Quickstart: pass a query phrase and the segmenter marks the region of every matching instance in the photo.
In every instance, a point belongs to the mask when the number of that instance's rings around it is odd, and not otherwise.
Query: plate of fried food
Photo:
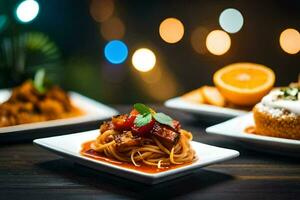
[[[34,140],[34,144],[88,167],[132,180],[149,184],[155,184],[189,174],[202,167],[234,158],[240,155],[238,151],[222,148],[204,144],[194,141],[192,133],[182,128],[180,122],[163,113],[154,110],[143,104],[138,103],[134,105],[134,109],[128,114],[124,114],[115,116],[109,121],[104,122],[99,129],[85,132],[67,135],[44,138]]]
[[[36,74],[34,80],[28,80],[13,89],[4,89],[0,90],[0,137],[5,136],[9,134],[25,132],[38,131],[46,129],[48,130],[57,127],[63,127],[106,119],[118,113],[117,111],[107,106],[79,94],[74,92],[67,92],[56,85],[47,83],[46,75],[44,70],[39,70]]]
[[[166,101],[165,104],[168,107],[188,112],[193,114],[207,117],[222,118],[231,118],[245,114],[251,110],[253,106],[261,100],[263,96],[267,94],[273,87],[275,80],[274,72],[269,68],[260,64],[252,63],[248,63],[235,63],[224,67],[214,73],[213,80],[215,86],[208,86],[206,85],[182,95],[182,96],[173,98]]]
[[[208,133],[226,136],[237,140],[250,147],[255,149],[279,154],[290,155],[299,157],[300,153],[300,83],[296,84],[294,83],[287,87],[275,88],[258,103],[254,107],[251,114],[235,118],[226,122],[207,128]]]

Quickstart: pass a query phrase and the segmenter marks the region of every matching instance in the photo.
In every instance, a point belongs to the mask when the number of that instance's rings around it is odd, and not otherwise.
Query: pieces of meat
[[[128,121],[128,115],[126,114],[122,114],[124,115],[119,115],[112,117],[112,122],[116,130],[130,130],[131,127],[130,126],[127,121]]]
[[[21,85],[13,89],[11,96],[8,100],[0,105],[0,127],[13,125],[33,122],[44,121],[48,120],[57,119],[78,115],[79,110],[72,106],[71,101],[67,93],[57,86],[52,86],[44,93],[39,93],[35,88],[31,80],[25,82]]]
[[[46,99],[44,100],[39,102],[38,105],[39,110],[46,115],[50,116],[50,118],[52,117],[56,117],[60,115],[62,113],[64,113],[64,109],[63,105],[59,102],[55,100],[51,99]]]
[[[31,81],[27,81],[20,85],[20,86],[13,89],[12,94],[8,102],[29,102],[34,103],[38,102],[39,98],[39,97],[36,92],[32,85]]]
[[[118,150],[121,151],[127,148],[127,147],[138,146],[142,145],[142,138],[137,136],[133,135],[131,131],[126,131],[122,133],[114,135],[114,139],[118,147]]]
[[[152,134],[161,142],[165,145],[165,146],[170,147],[174,145],[178,142],[180,135],[181,134],[174,129],[166,125],[163,125],[157,122],[155,122],[155,123],[152,130],[151,129],[151,134]]]
[[[45,95],[45,98],[48,99],[54,100],[60,103],[64,108],[67,111],[71,110],[72,107],[70,99],[67,93],[57,86],[53,86]]]
[[[114,129],[114,125],[113,125],[112,121],[105,121],[107,122],[103,122],[103,123],[100,127],[100,133],[103,133],[108,130],[113,130]]]
[[[175,120],[173,120],[173,124],[174,128],[177,132],[181,129],[181,125],[179,121]]]

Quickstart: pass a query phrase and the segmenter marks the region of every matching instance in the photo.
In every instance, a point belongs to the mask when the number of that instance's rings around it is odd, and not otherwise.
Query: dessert
[[[261,102],[256,105],[253,110],[255,125],[255,129],[254,133],[262,135],[277,137],[300,140],[300,85],[293,85],[293,86],[277,89],[275,89],[272,91],[261,100]]]

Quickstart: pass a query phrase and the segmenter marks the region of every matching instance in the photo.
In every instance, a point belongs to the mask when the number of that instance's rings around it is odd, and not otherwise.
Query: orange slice
[[[182,98],[187,101],[195,103],[204,103],[204,99],[201,91],[201,88],[194,90],[183,95]]]
[[[215,84],[223,96],[229,101],[237,105],[248,106],[253,105],[260,101],[262,97],[266,95],[272,88],[274,84],[275,80],[275,75],[273,71],[269,68],[265,66],[259,64],[251,63],[236,63],[227,66],[217,71],[214,75],[213,79]]]
[[[203,86],[201,90],[202,92],[203,98],[204,96],[204,101],[208,103],[209,104],[217,106],[224,107],[226,102],[225,99],[216,87],[208,86]]]

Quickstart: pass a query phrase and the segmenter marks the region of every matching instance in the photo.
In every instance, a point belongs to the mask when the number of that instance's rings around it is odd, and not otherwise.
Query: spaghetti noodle
[[[135,124],[138,113],[134,110],[135,114],[115,116],[112,121],[104,123],[100,128],[100,135],[90,144],[90,148],[108,158],[123,162],[134,164],[136,166],[146,165],[151,166],[155,166],[158,168],[189,163],[193,162],[196,157],[195,152],[189,144],[193,137],[191,133],[180,128],[179,122],[173,120],[178,126],[169,126],[160,123],[153,119],[152,119],[150,123],[143,126],[137,128]],[[132,121],[132,116],[135,116],[133,125],[127,122]],[[116,123],[116,117],[118,120]],[[119,122],[123,122],[123,124]]]

